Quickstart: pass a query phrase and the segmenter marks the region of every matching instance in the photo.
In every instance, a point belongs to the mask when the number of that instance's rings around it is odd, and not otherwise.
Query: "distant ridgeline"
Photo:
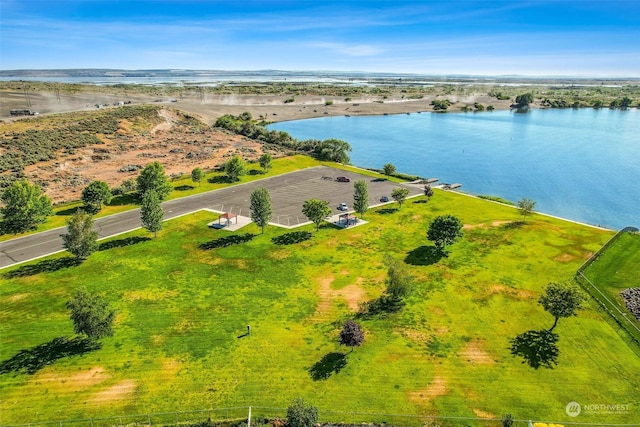
[[[340,163],[348,164],[350,160],[347,153],[351,151],[351,146],[346,142],[341,140],[335,139],[320,140],[312,139],[300,141],[294,138],[286,132],[266,129],[268,122],[254,120],[249,112],[245,112],[237,116],[227,114],[222,116],[215,122],[214,127],[223,128],[236,134],[241,135],[267,145],[271,145],[310,155],[320,160],[329,161],[334,161]]]

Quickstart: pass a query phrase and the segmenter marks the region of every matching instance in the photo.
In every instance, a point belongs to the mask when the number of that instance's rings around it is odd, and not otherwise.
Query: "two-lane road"
[[[249,217],[249,195],[255,188],[266,187],[271,195],[273,212],[272,223],[292,227],[308,222],[300,210],[304,201],[311,198],[329,200],[334,211],[338,203],[345,202],[351,205],[353,199],[353,180],[364,179],[368,182],[370,206],[378,204],[380,197],[390,195],[393,188],[405,185],[377,180],[352,172],[348,172],[324,166],[320,166],[199,194],[163,202],[162,206],[165,213],[165,220],[174,218],[204,209],[209,209],[222,212],[230,212]],[[49,255],[63,250],[61,235],[66,232],[66,226],[6,241],[0,243],[0,268],[12,266],[20,263]],[[129,211],[96,219],[95,228],[101,239],[124,233],[141,227],[139,208]],[[423,193],[419,187],[407,185],[411,196]],[[336,176],[348,176],[352,182],[346,183],[335,181]]]

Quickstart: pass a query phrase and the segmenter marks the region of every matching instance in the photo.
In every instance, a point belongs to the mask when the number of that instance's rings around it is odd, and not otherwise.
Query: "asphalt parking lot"
[[[337,206],[341,203],[346,203],[349,209],[353,209],[353,194],[355,180],[363,179],[368,183],[369,206],[379,205],[381,196],[390,196],[393,189],[399,187],[408,188],[411,195],[423,194],[420,186],[400,184],[378,179],[355,173],[323,166],[319,166],[233,187],[226,188],[215,192],[215,199],[210,200],[209,209],[246,216],[250,215],[249,198],[251,191],[262,186],[269,190],[271,197],[273,213],[271,223],[287,227],[294,227],[309,221],[302,213],[302,206],[305,200],[313,198],[329,201],[334,213],[339,213]],[[341,176],[349,178],[352,182],[339,182],[335,179]]]
[[[410,195],[422,194],[422,187],[418,186],[394,183],[324,166],[320,166],[208,192],[168,201],[162,204],[166,220],[205,209],[232,213],[248,217],[250,213],[249,197],[254,188],[264,187],[269,190],[272,201],[272,224],[288,227],[295,227],[308,222],[307,218],[302,214],[302,206],[305,200],[313,198],[329,201],[334,213],[338,213],[337,205],[345,202],[351,210],[353,206],[353,185],[356,180],[363,179],[368,182],[369,206],[379,205],[381,196],[389,196],[394,188],[402,186],[408,188]],[[0,269],[62,251],[63,247],[60,235],[66,231],[63,227],[2,242],[0,246]],[[102,239],[127,232],[141,227],[139,208],[125,212],[96,219],[94,228]],[[352,182],[338,182],[336,178],[340,176],[347,176]]]

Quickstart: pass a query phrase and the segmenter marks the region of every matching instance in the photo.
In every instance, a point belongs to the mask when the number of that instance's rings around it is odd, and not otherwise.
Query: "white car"
[[[340,203],[337,208],[338,210],[343,211],[348,211],[349,209],[346,203]]]

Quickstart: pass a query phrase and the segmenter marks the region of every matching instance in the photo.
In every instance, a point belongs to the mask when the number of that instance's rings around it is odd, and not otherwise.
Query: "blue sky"
[[[0,69],[96,68],[258,70],[264,69],[357,71],[431,74],[621,76],[640,77],[640,0],[616,1],[466,1],[458,0],[420,1],[244,1],[48,0],[0,0]]]

